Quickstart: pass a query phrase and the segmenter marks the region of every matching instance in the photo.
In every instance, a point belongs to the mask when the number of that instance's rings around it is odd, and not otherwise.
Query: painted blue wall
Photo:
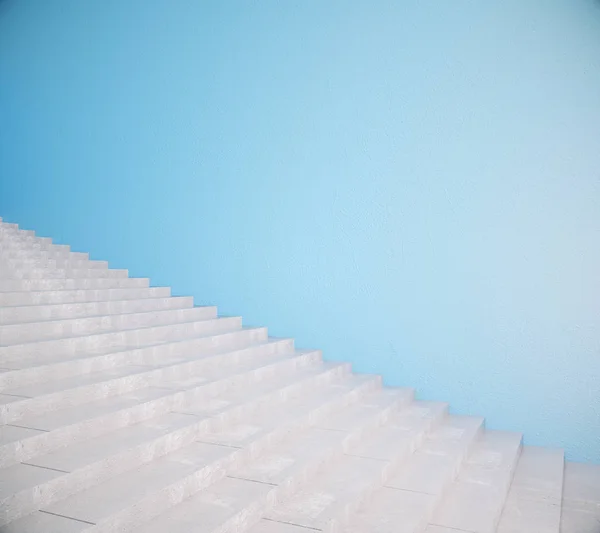
[[[224,314],[243,314],[248,324],[267,324],[275,335],[296,337],[300,346],[321,347],[329,359],[354,361],[358,370],[383,373],[388,384],[417,386],[421,398],[449,400],[458,413],[484,414],[490,427],[526,431],[526,443],[565,446],[570,459],[600,462],[600,3],[596,0],[464,0],[460,2],[381,1],[225,2],[122,0],[0,0],[0,215],[132,272],[196,297],[197,303],[217,303]]]

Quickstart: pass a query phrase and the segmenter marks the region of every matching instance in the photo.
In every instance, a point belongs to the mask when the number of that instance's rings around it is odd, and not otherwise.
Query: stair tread
[[[412,447],[408,447],[406,460],[400,465],[381,488],[374,493],[370,500],[351,516],[342,532],[346,533],[368,533],[374,531],[382,533],[419,533],[427,523],[446,486],[453,480],[464,452],[476,437],[481,424],[481,418],[447,416],[429,432],[426,437],[411,455]],[[431,407],[432,415],[437,416],[446,412],[442,406]],[[420,426],[427,427],[427,417],[421,417]],[[405,423],[401,419],[400,426],[403,430]],[[401,438],[399,445],[406,441],[406,437]]]
[[[313,480],[310,485],[302,488],[290,498],[278,504],[264,515],[266,519],[302,526],[306,528],[321,529],[327,526],[330,521],[347,512],[345,508],[348,504],[359,504],[364,496],[372,486],[379,487],[385,482],[385,472],[391,461],[351,455],[352,450],[328,467],[324,473]],[[411,431],[413,440],[418,441],[427,429],[417,424]],[[370,436],[377,439],[377,433],[386,428],[373,429]],[[400,456],[404,455],[404,450],[397,450]]]
[[[293,435],[241,466],[234,467],[228,472],[228,476],[193,495],[149,522],[141,525],[135,532],[157,532],[172,524],[184,531],[193,525],[200,531],[210,532],[229,521],[234,520],[230,525],[234,532],[238,519],[242,524],[249,509],[260,507],[261,503],[277,487],[285,487],[291,480],[302,478],[311,467],[318,470],[324,467],[327,459],[336,449],[340,454],[343,450],[343,443],[348,435],[359,432],[366,422],[357,419],[353,426],[344,431],[323,429],[320,425],[310,427],[298,434]],[[372,414],[378,418],[388,408],[404,409],[402,406],[409,397],[406,390],[384,389],[369,394],[352,404],[330,415],[332,419],[339,415],[356,412],[357,407],[364,406],[377,409]]]
[[[54,504],[43,508],[46,511],[81,520],[96,523],[145,497],[150,493],[155,492],[189,475],[219,459],[232,456],[239,448],[208,442],[200,435],[197,440],[189,445],[168,454],[133,470],[124,473]],[[360,385],[362,381],[350,377],[347,386],[342,388],[334,387],[337,394]],[[303,414],[318,407],[322,402],[316,401],[304,403]],[[239,421],[238,425],[244,427],[245,421]],[[324,385],[322,390],[328,392],[328,386]],[[255,435],[254,440],[259,439],[260,435]],[[279,425],[275,423],[270,429]],[[265,410],[273,406],[265,406]]]
[[[81,354],[84,349],[87,355],[99,355],[134,347],[146,346],[170,341],[169,337],[161,341],[156,338],[143,339],[139,336],[146,333],[171,335],[179,333],[182,339],[191,338],[196,334],[196,328],[210,328],[215,327],[215,331],[232,331],[241,329],[241,317],[219,317],[214,319],[196,319],[168,324],[143,326],[125,330],[104,332],[82,336],[76,336],[30,342],[17,345],[4,346],[0,347],[0,363],[3,367],[20,366],[29,361],[47,361],[52,360],[52,355],[48,353],[51,349],[61,350],[61,355],[72,355],[74,351]],[[185,327],[192,327],[195,329],[184,336],[181,331]],[[197,336],[201,336],[199,331]]]
[[[166,388],[157,385],[145,387],[116,396],[112,396],[50,412],[39,416],[25,417],[17,422],[21,426],[50,431],[59,427],[69,425],[111,412],[115,408],[120,408],[163,396],[200,385],[205,385],[212,381],[224,379],[233,373],[230,368],[215,368],[211,376],[202,375],[190,383],[170,383]],[[237,373],[242,373],[254,368],[265,366],[262,361],[257,362],[249,361],[236,369]],[[290,356],[275,356],[269,361],[271,365],[279,361],[286,360]]]
[[[23,292],[29,292],[38,291],[45,292],[57,290],[74,290],[124,288],[149,288],[149,280],[145,278],[75,278],[73,279],[54,279],[32,280],[0,280],[0,293]]]
[[[474,533],[493,533],[496,528],[521,447],[522,434],[487,430],[475,444],[456,481],[451,485],[431,520],[431,524],[470,531]]]
[[[252,387],[248,387],[249,397],[238,406],[229,403],[201,416],[193,416],[174,413],[169,413],[126,427],[111,432],[89,440],[65,446],[53,452],[28,459],[27,464],[16,464],[0,470],[0,476],[8,482],[0,493],[0,497],[6,497],[25,489],[36,490],[36,483],[52,480],[61,476],[65,473],[88,467],[94,463],[101,467],[106,464],[114,463],[115,457],[122,452],[138,454],[154,454],[155,447],[160,440],[171,435],[171,442],[175,435],[189,435],[191,431],[197,433],[201,420],[212,418],[215,423],[219,420],[214,415],[229,409],[231,422],[243,428],[245,424],[244,420],[235,420],[235,407],[247,407],[249,402],[258,413],[272,409],[272,405],[265,402],[271,394],[254,387],[255,398],[252,398]],[[308,369],[300,376],[294,373],[286,380],[280,380],[280,391],[286,385],[318,385],[318,379],[325,377],[328,372],[337,365],[322,365],[319,367]],[[214,432],[205,428],[202,434],[210,439]],[[356,387],[362,381],[350,378],[349,383]],[[286,402],[293,404],[295,398],[286,396]],[[316,407],[305,403],[304,410]],[[318,390],[331,385],[323,383]],[[143,446],[135,453],[135,447]],[[338,395],[342,389],[337,388]],[[270,428],[275,429],[278,424]],[[321,398],[327,397],[321,394]]]
[[[124,331],[148,327],[166,325],[189,322],[197,320],[208,320],[216,318],[216,308],[208,307],[192,307],[185,309],[167,309],[118,314],[100,317],[77,318],[35,322],[24,324],[0,325],[0,337],[4,346],[65,339],[69,338]],[[34,329],[29,334],[29,338],[23,339],[29,328]]]
[[[449,415],[440,426],[433,430],[413,455],[407,465],[392,476],[385,485],[389,487],[434,495],[440,495],[448,483],[454,479],[458,468],[471,443],[481,429],[482,419],[478,417],[465,417]]]
[[[563,485],[564,457],[562,450],[525,446],[518,461],[512,482],[500,520],[497,533],[526,533],[532,531],[541,531],[545,533],[559,533],[560,529],[562,489]]]
[[[104,302],[115,300],[132,299],[140,299],[154,297],[170,297],[170,289],[166,287],[137,287],[135,288],[82,289],[49,290],[45,291],[18,291],[0,292],[0,306],[5,307],[9,307],[29,305],[42,305],[64,303],[83,303]]]
[[[327,367],[303,370],[299,375],[295,373],[285,379],[280,379],[265,391],[261,391],[261,383],[253,384],[243,390],[248,393],[246,399],[241,401],[227,391],[209,400],[203,402],[204,412],[196,411],[195,415],[181,411],[173,412],[143,421],[131,426],[124,427],[95,438],[66,446],[55,451],[29,459],[28,463],[62,470],[71,471],[116,452],[122,445],[131,446],[142,443],[152,435],[156,436],[172,430],[172,423],[191,424],[205,418],[217,415],[223,411],[254,400],[281,388],[317,375]]]
[[[3,394],[22,396],[25,399],[61,392],[74,388],[101,383],[111,379],[133,375],[149,371],[152,367],[140,365],[124,365],[119,367],[100,370],[83,375],[72,376],[67,378],[29,385],[19,387],[5,390]]]
[[[158,309],[184,309],[193,307],[193,297],[163,297],[161,298],[148,298],[137,300],[117,300],[101,302],[93,302],[70,304],[49,304],[34,306],[6,306],[0,307],[0,322],[1,326],[23,325],[64,320],[92,318],[101,318],[118,314],[145,312],[140,310],[127,311],[123,309],[139,306],[149,312]],[[35,317],[27,319],[19,318],[18,314]],[[104,308],[100,313],[99,308]]]
[[[41,366],[46,368],[51,365],[68,364],[72,362],[89,360],[100,356],[115,355],[147,348],[148,349],[169,345],[175,348],[184,343],[202,339],[221,338],[243,333],[264,331],[264,328],[242,327],[242,328],[229,331],[226,330],[193,337],[174,340],[157,341],[136,347],[122,347],[118,346],[105,349],[98,349],[82,353],[70,354],[68,358],[63,354],[56,354],[55,356],[47,357],[41,362],[37,356],[26,357],[16,360],[3,361],[5,368],[12,372],[27,371]],[[176,354],[172,354],[156,362],[145,362],[144,364],[148,366],[165,366],[171,364],[176,361],[182,361],[188,358]]]
[[[269,339],[266,328],[243,328],[240,317],[216,317],[216,307],[194,307],[191,297],[172,297],[169,287],[151,288],[148,278],[129,278],[127,269],[110,269],[106,263],[0,220],[0,506],[0,533],[116,533],[190,533],[304,533],[317,530],[326,533],[526,533],[573,533],[594,527],[600,516],[600,470],[565,464],[563,451],[522,445],[519,433],[485,430],[482,417],[449,415],[447,403],[415,400],[412,388],[383,388],[380,376],[352,374],[349,363],[323,362],[319,350],[295,350],[291,339]]]

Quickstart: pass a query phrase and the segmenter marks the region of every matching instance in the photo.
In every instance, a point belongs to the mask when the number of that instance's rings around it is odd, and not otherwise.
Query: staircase
[[[110,270],[106,264],[0,220],[0,533],[134,532],[139,533],[308,533],[316,531],[343,533],[489,533],[600,533],[600,466],[564,463],[563,451],[523,446],[521,434],[486,430],[482,418],[450,415],[446,403],[416,401],[412,389],[383,387],[379,376],[353,374],[349,364],[323,362],[319,350],[296,350],[292,340],[268,337],[267,328],[244,328],[240,317],[218,317],[215,307],[195,307],[191,297],[171,297],[169,288],[150,288],[148,279],[130,279],[126,270]]]

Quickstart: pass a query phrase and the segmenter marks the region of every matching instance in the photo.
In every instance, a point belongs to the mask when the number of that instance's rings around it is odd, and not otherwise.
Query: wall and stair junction
[[[240,317],[219,317],[216,308],[195,306],[191,297],[172,297],[168,287],[150,287],[148,279],[128,278],[128,271],[108,269],[108,264],[18,228],[17,224],[0,222],[0,533],[162,532],[337,533],[526,533],[597,533],[600,529],[600,466],[565,462],[562,450],[522,445],[521,433],[486,430],[483,417],[449,415],[446,403],[415,400],[413,389],[384,387],[380,376],[352,374],[350,364],[325,362],[318,350],[298,350],[291,339],[269,337],[266,327],[244,327]]]

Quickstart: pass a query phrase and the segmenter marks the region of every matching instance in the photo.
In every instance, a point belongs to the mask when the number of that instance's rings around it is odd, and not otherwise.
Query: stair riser
[[[11,239],[15,238],[34,239],[52,239],[48,238],[39,237],[35,236],[35,232],[31,230],[24,230],[11,228],[7,228],[0,224],[0,239]]]
[[[52,340],[8,346],[0,348],[0,365],[10,369],[10,361],[28,358],[37,357],[40,363],[53,357],[79,355],[101,351],[112,351],[125,350],[163,342],[182,340],[200,336],[213,335],[220,332],[239,330],[242,326],[241,317],[228,317],[215,320],[201,320],[187,323],[159,326],[79,337]]]
[[[26,237],[22,238],[0,233],[0,250],[5,249],[5,250],[22,249],[27,250],[31,249],[35,250],[40,249],[52,249],[53,247],[52,239],[35,237]]]
[[[80,290],[21,292],[0,292],[0,306],[30,306],[60,304],[70,304],[113,301],[120,300],[136,300],[141,299],[171,297],[171,290],[167,287],[154,287],[156,288],[126,289],[100,289],[90,290],[86,289]]]
[[[108,261],[76,260],[36,259],[6,259],[2,258],[2,264],[4,267],[18,270],[21,269],[25,270],[38,269],[89,269],[100,270],[108,268]]]
[[[3,390],[75,376],[127,365],[154,365],[170,360],[177,361],[183,359],[192,358],[202,354],[233,349],[260,342],[267,342],[267,328],[256,328],[254,329],[244,329],[231,332],[162,344],[91,357],[71,359],[56,363],[0,373],[0,390]]]
[[[26,236],[35,236],[35,232],[32,230],[25,230],[18,228],[18,224],[9,223],[5,222],[2,222],[2,218],[0,216],[0,232],[12,233],[21,235]]]
[[[207,401],[231,388],[244,387],[271,377],[275,374],[290,372],[318,356],[308,353],[306,357],[292,358],[246,372],[238,374],[184,391],[179,391],[154,400],[145,402],[100,416],[31,437],[10,443],[0,447],[0,468],[6,467],[17,462],[25,462],[30,458],[44,453],[48,453],[68,444],[94,438],[112,431],[138,423],[174,411],[181,412],[201,401]]]
[[[132,470],[202,439],[203,434],[217,429],[216,419],[200,419],[190,416],[190,425],[172,432],[66,474],[35,489],[24,490],[10,498],[0,502],[0,514],[5,515],[5,523],[16,519],[36,509],[53,503],[125,472]],[[241,407],[235,407],[222,413],[218,423],[219,427],[229,427],[242,417],[248,416],[265,404],[279,401],[286,396],[304,390],[308,392],[315,388],[347,376],[349,371],[348,367],[340,367],[320,374],[266,395]],[[261,450],[279,440],[284,433],[279,429],[256,441],[241,453],[231,451],[235,454],[222,463],[213,464],[213,468],[219,468],[224,471],[227,467],[240,464]],[[303,366],[317,366],[321,359],[312,355],[307,355],[304,362],[298,362]],[[305,418],[299,421],[301,428],[305,423]]]
[[[50,243],[38,242],[24,243],[5,241],[0,241],[0,254],[8,253],[31,252],[42,252],[65,253],[70,253],[70,245],[58,245]]]
[[[51,243],[52,239],[49,237],[37,237],[34,232],[19,230],[9,229],[5,229],[0,226],[0,241],[17,242],[30,242]]]
[[[115,279],[64,279],[20,280],[0,280],[0,292],[39,291],[74,290],[105,289],[128,288],[149,288],[149,281],[147,278],[119,278]]]
[[[40,250],[25,251],[21,250],[12,250],[10,251],[0,251],[0,256],[4,260],[54,260],[63,260],[67,261],[72,260],[89,260],[89,254],[86,252],[50,251]]]
[[[48,237],[40,237],[33,235],[28,235],[21,232],[8,231],[0,230],[0,243],[11,244],[36,244],[47,245],[52,244],[52,239]]]
[[[492,531],[496,531],[500,522],[504,505],[506,501],[512,482],[517,466],[519,458],[521,454],[523,445],[522,446],[522,442],[516,455],[515,453],[514,459],[510,467],[508,475],[506,477],[503,485],[499,486],[499,491],[501,495],[501,504],[497,507],[493,518],[493,522]]]
[[[371,382],[368,382],[354,390],[326,403],[291,422],[283,425],[245,448],[235,451],[230,455],[212,463],[190,475],[148,496],[142,500],[94,526],[84,530],[87,533],[109,533],[115,531],[127,531],[141,524],[149,517],[156,516],[224,477],[230,469],[240,466],[276,445],[283,439],[308,428],[337,410],[357,401],[380,385],[380,381],[375,379]],[[313,470],[317,471],[322,461],[316,461],[316,465],[310,465],[298,478],[310,476]],[[244,518],[260,505],[253,505],[241,514]],[[235,527],[230,531],[241,531]],[[331,453],[332,458],[336,455]]]
[[[120,279],[128,277],[128,270],[92,268],[88,269],[16,269],[2,265],[0,268],[0,280],[39,280],[46,279],[50,280],[75,279]]]
[[[142,313],[133,313],[110,316],[48,322],[29,323],[25,324],[5,326],[0,326],[0,344],[5,345],[19,344],[86,335],[94,335],[108,332],[147,327],[211,319],[216,318],[217,312],[215,307],[197,307],[185,309],[166,310]]]
[[[324,533],[343,533],[348,525],[350,520],[355,513],[373,497],[376,491],[384,487],[393,475],[396,470],[410,457],[410,455],[424,440],[432,426],[430,426],[427,430],[423,432],[412,442],[412,446],[410,450],[405,450],[405,453],[399,455],[391,461],[384,463],[378,477],[371,482],[362,492],[360,496],[344,506],[334,519],[328,521],[321,531]]]
[[[179,309],[188,309],[194,306],[193,297],[171,297],[173,298],[130,300],[125,300],[110,302],[96,302],[76,304],[60,304],[40,306],[27,306],[0,308],[0,325],[18,325],[26,323],[91,318],[133,313],[139,313]]]
[[[223,354],[201,358],[188,362],[163,368],[154,369],[132,375],[107,379],[101,383],[86,385],[36,397],[20,400],[0,406],[0,423],[18,423],[23,417],[38,416],[62,409],[79,405],[111,396],[117,396],[148,387],[163,387],[170,380],[196,376],[200,373],[209,371],[216,366],[230,366],[234,373],[235,365],[240,363],[240,354],[236,352]],[[247,358],[248,353],[244,352]]]
[[[470,454],[476,444],[477,440],[480,438],[484,431],[484,425],[482,424],[471,436],[469,445],[463,448],[461,452],[457,454],[456,453],[454,467],[442,484],[439,492],[432,501],[428,512],[423,515],[421,523],[422,530],[425,530],[431,519],[436,509],[442,501],[458,475],[463,464],[466,459]]]

